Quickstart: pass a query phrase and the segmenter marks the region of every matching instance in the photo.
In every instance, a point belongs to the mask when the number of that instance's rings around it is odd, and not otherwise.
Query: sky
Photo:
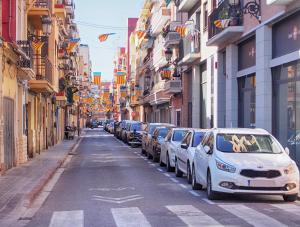
[[[133,17],[138,17],[142,8],[144,0],[75,0],[75,21],[78,26],[82,45],[83,44],[88,44],[90,48],[90,52],[92,64],[92,70],[95,72],[101,72],[104,80],[113,80],[113,60],[116,55],[117,47],[125,47],[127,42],[127,18]],[[110,36],[106,42],[100,43],[98,40],[98,36],[104,33],[117,33],[116,35]]]

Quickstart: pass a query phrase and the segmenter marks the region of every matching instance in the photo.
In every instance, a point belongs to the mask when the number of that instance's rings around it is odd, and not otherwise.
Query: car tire
[[[147,153],[147,157],[148,159],[152,159],[152,155],[148,152]]]
[[[153,154],[153,161],[155,162],[159,162],[159,158],[156,153],[155,150],[157,149],[154,147],[152,148]]]
[[[187,180],[188,184],[191,184],[192,182],[192,175],[190,167],[190,163],[188,161],[187,164]]]
[[[146,151],[142,148],[141,150],[141,154],[144,155],[145,155]]]
[[[175,159],[175,176],[178,177],[182,177],[183,175],[182,171],[179,169],[177,159]]]
[[[159,162],[160,166],[163,167],[166,165],[162,162],[161,157],[160,155]]]
[[[285,202],[295,202],[297,200],[298,196],[298,194],[295,194],[291,195],[283,195],[283,198]]]
[[[195,169],[193,165],[192,170],[192,184],[191,182],[192,186],[192,189],[195,190],[200,190],[202,189],[202,185],[197,183],[196,175],[195,173]]]
[[[212,190],[212,183],[210,171],[208,171],[207,176],[207,196],[209,200],[217,200],[218,198],[218,196],[216,192]]]
[[[167,155],[166,160],[167,158],[166,162],[167,172],[172,172],[173,170],[173,169],[170,164],[170,161],[168,152],[167,151]]]

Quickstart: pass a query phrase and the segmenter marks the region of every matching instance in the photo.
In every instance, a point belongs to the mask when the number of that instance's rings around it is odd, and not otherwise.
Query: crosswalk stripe
[[[286,212],[287,212],[295,214],[299,214],[300,212],[300,206],[298,206],[294,204],[272,204],[272,206],[282,210]]]
[[[236,216],[242,219],[248,223],[257,227],[263,227],[268,226],[277,227],[281,227],[286,226],[278,221],[264,214],[243,205],[218,205],[222,208]]]
[[[115,222],[118,227],[129,227],[127,226],[134,227],[142,227],[140,226],[147,227],[151,227],[150,223],[148,222],[146,218],[140,210],[140,209],[136,207],[133,207],[129,208],[112,208],[111,211]]]
[[[222,226],[219,222],[214,219],[201,211],[193,206],[191,205],[174,205],[172,206],[166,206],[167,210],[168,209],[179,217],[184,223],[190,227],[207,226],[211,226],[209,227],[216,226]]]
[[[77,210],[79,211],[66,211],[54,212],[51,219],[49,227],[83,227],[84,223],[84,215],[82,210]]]

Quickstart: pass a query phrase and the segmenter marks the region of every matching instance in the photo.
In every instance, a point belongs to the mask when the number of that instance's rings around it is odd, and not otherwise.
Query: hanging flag
[[[187,27],[185,26],[177,26],[175,29],[176,32],[180,34],[181,37],[185,37],[187,34]]]
[[[223,20],[218,20],[214,21],[214,26],[215,24],[216,28],[224,28],[228,27],[231,20],[229,19],[221,19]]]
[[[100,86],[101,84],[101,72],[94,72],[93,77],[93,83],[96,85]]]
[[[144,37],[142,36],[144,36],[146,32],[141,30],[136,31],[136,34],[139,40],[140,39]]]
[[[75,38],[70,40],[66,49],[68,53],[73,52],[75,48],[79,45],[80,41],[80,38]]]
[[[32,41],[32,46],[35,51],[37,51],[41,50],[41,48],[45,45],[43,44],[45,43],[40,40],[34,40],[36,41]]]
[[[124,85],[126,82],[126,73],[124,72],[117,72],[117,74],[115,76],[115,81],[117,85]]]
[[[103,34],[99,35],[98,39],[99,39],[100,42],[105,42],[108,38],[110,35],[114,35],[117,33],[106,33],[108,34]]]

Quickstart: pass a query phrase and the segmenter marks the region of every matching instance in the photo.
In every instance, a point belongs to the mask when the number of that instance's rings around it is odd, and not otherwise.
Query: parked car
[[[112,134],[114,133],[114,126],[115,126],[114,122],[110,122],[108,126],[108,132]]]
[[[176,177],[182,177],[183,174],[187,175],[187,177],[188,183],[192,183],[192,179],[191,170],[193,160],[196,148],[201,142],[205,134],[206,130],[200,129],[192,129],[187,132],[185,136],[181,142],[180,146],[178,146],[175,152],[175,171]]]
[[[161,146],[160,161],[160,165],[162,166],[166,165],[168,173],[174,169],[175,165],[175,152],[177,148],[188,131],[190,129],[184,128],[172,128],[170,130]]]
[[[163,143],[169,131],[171,126],[159,126],[158,128],[157,126],[153,133],[149,146],[147,152],[148,159],[153,158],[153,161],[158,162],[160,158],[161,146]]]
[[[116,128],[116,137],[119,139],[121,139],[122,130],[126,127],[125,126],[126,121],[124,120],[122,120],[119,125],[120,126]]]
[[[195,153],[192,170],[193,184],[207,188],[207,194],[209,199],[217,199],[219,193],[229,193],[233,194],[237,193],[252,194],[271,194],[282,195],[284,200],[290,202],[296,200],[299,192],[299,171],[295,162],[289,156],[289,152],[288,148],[283,149],[279,142],[270,134],[266,131],[262,129],[213,129],[208,131],[197,149]]]
[[[145,127],[145,124],[144,124],[140,122],[131,122],[130,125],[130,127],[128,131],[126,129],[126,136],[128,144],[132,146],[132,147],[141,146],[142,140],[142,134]]]
[[[128,120],[125,122],[125,126],[121,133],[121,137],[122,141],[126,143],[128,142],[127,139],[127,135],[130,131],[130,127],[131,123],[133,123],[136,121],[132,121]]]
[[[111,120],[106,120],[104,124],[104,130],[107,131],[108,131],[108,127],[110,123],[114,121],[114,120],[109,119]]]
[[[117,134],[120,127],[121,122],[117,122],[119,121],[115,122],[114,127],[114,133],[113,133],[116,138],[117,136]]]
[[[142,154],[147,154],[147,152],[153,133],[156,128],[156,127],[163,126],[174,126],[170,124],[156,123],[148,123],[146,127],[144,133],[143,131],[142,142],[142,149],[141,147]]]

